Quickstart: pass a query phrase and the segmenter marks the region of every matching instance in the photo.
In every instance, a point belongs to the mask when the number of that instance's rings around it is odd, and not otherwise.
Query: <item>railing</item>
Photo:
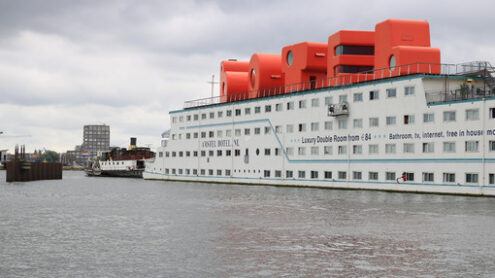
[[[183,104],[185,109],[222,103],[234,102],[242,100],[261,98],[285,94],[292,94],[315,89],[320,89],[334,87],[341,87],[350,86],[359,83],[388,78],[417,74],[463,75],[470,74],[482,71],[488,72],[490,78],[493,79],[491,75],[495,70],[488,62],[478,61],[460,64],[444,64],[422,63],[416,63],[356,73],[343,75],[311,81],[285,85],[276,87],[266,88],[255,91],[240,92],[226,96],[217,96],[188,101]]]
[[[429,91],[425,92],[426,96],[426,100],[428,104],[456,101],[469,100],[486,98],[495,97],[495,90],[493,89],[489,90],[485,90],[479,88],[469,91],[465,91],[458,89],[448,91],[444,90],[438,91]]]

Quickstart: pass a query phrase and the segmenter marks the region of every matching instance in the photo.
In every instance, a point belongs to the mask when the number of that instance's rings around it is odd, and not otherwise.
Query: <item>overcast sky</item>
[[[207,82],[213,73],[218,77],[220,60],[231,58],[246,60],[255,52],[280,53],[283,46],[304,41],[327,42],[328,36],[339,30],[373,30],[376,23],[389,18],[429,20],[432,46],[441,48],[443,63],[458,63],[475,60],[487,60],[495,64],[495,36],[493,30],[495,5],[493,1],[345,1],[311,0],[249,1],[223,0],[214,1],[166,0],[105,0],[72,1],[66,0],[0,0],[0,132],[0,149],[13,149],[16,143],[26,144],[27,151],[44,148],[64,152],[82,143],[82,129],[85,124],[110,124],[112,145],[127,146],[129,137],[136,136],[140,145],[158,146],[160,133],[170,127],[168,111],[183,108],[183,101],[209,96],[211,87]]]

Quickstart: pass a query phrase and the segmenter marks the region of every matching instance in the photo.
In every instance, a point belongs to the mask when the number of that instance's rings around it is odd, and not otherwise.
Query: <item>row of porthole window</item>
[[[197,121],[201,117],[202,120],[208,119],[222,118],[224,114],[224,110],[221,111],[197,114],[182,116],[176,116],[172,117],[172,123],[188,121]],[[238,108],[233,110],[225,110],[225,115],[230,118],[233,114],[236,116],[242,116],[242,109]],[[385,90],[387,98],[395,98],[397,95],[397,88],[390,88]],[[404,96],[415,95],[415,86],[406,86],[404,89]],[[379,99],[379,90],[372,90],[368,92],[369,100],[374,100]],[[353,102],[362,102],[364,98],[362,92],[353,93]],[[310,98],[311,107],[320,107],[320,98]],[[297,105],[299,109],[303,109],[307,108],[307,100],[298,100]],[[286,110],[295,110],[295,101],[290,101],[285,104]],[[274,110],[279,112],[284,110],[284,103],[278,103],[274,105]],[[333,104],[333,96],[323,98],[325,105]],[[339,102],[348,102],[347,94],[339,95]],[[264,105],[264,112],[268,113],[272,112],[272,105]],[[261,113],[262,109],[262,106],[254,106],[254,114]],[[250,115],[252,111],[250,106],[249,107],[244,108],[244,115]]]
[[[195,139],[199,137],[206,138],[223,137],[223,130],[217,130],[215,135],[215,131],[208,131],[189,133],[185,133],[185,139]],[[479,120],[479,109],[465,109],[465,120],[470,121]],[[456,122],[456,111],[443,111],[443,122]],[[423,113],[423,123],[431,123],[435,122],[435,113]],[[251,135],[251,128],[245,128],[243,129],[234,129],[234,136]],[[403,121],[404,125],[415,124],[415,115],[411,114],[409,115],[403,115]],[[348,119],[337,119],[338,129],[348,129]],[[395,125],[397,122],[397,116],[386,116],[385,121],[387,126]],[[379,126],[379,117],[369,117],[369,126],[370,128]],[[352,119],[353,128],[363,128],[363,119]],[[310,131],[320,131],[320,122],[310,122]],[[302,132],[307,132],[307,123],[300,123],[296,125],[297,131]],[[323,126],[324,130],[333,130],[333,121],[325,121]],[[286,133],[294,133],[294,124],[286,124]],[[489,119],[495,119],[495,108],[489,108]],[[280,125],[276,125],[274,128],[276,133],[282,133],[284,128]],[[182,134],[172,134],[172,140],[182,140]],[[261,134],[261,127],[253,128],[253,134],[257,135]],[[225,129],[225,137],[232,137],[232,129]],[[264,129],[264,134],[270,134],[271,127],[267,126]]]
[[[285,177],[282,170],[263,170],[263,178],[278,178],[295,179],[297,174],[297,179],[321,179],[319,178],[328,179],[348,180],[348,171],[338,171],[335,178],[332,171],[317,171],[313,170],[308,171],[300,170],[296,171],[290,170],[285,170]],[[197,175],[203,176],[207,175],[212,176],[231,176],[232,171],[229,169],[221,170],[223,169],[200,169],[198,174],[198,169],[173,169],[165,168],[165,174],[170,175]],[[415,181],[415,172],[404,172],[399,175],[395,172],[385,171],[385,181],[406,182],[410,181],[411,182]],[[464,182],[476,184],[479,183],[479,173],[465,173],[465,177]],[[457,181],[455,173],[444,172],[442,175],[442,182],[449,183],[456,183]],[[431,172],[421,172],[422,182],[435,182],[435,173]],[[379,181],[379,172],[370,171],[368,174],[368,181]],[[363,180],[363,172],[359,171],[352,171],[351,180]],[[488,184],[495,184],[495,173],[489,173],[488,178]],[[251,171],[255,174],[257,173],[261,174],[261,169]],[[241,169],[235,169],[234,172],[242,173]],[[252,173],[249,168],[247,173]],[[246,169],[244,169],[243,173],[246,173]]]
[[[191,157],[189,156],[198,157],[199,154],[202,157],[211,157],[215,156],[222,157],[225,151],[225,156],[232,156],[232,150],[228,149],[227,150],[192,151],[179,151],[165,152],[165,157]],[[323,155],[333,155],[333,146],[326,146],[296,147],[288,147],[284,150],[288,156],[294,156],[296,148],[297,150],[297,155],[302,156],[307,154],[306,150],[309,149],[310,155],[320,155],[320,150],[323,149]],[[480,143],[476,140],[469,141],[464,141],[464,151],[468,153],[475,153],[480,151]],[[266,156],[274,155],[278,156],[282,155],[281,148],[274,148],[272,153],[272,148],[265,148],[261,150],[258,147],[255,151],[256,155],[262,154]],[[443,153],[457,153],[457,142],[452,141],[442,142],[442,149]],[[421,153],[435,153],[435,142],[423,142],[421,145]],[[416,143],[403,143],[402,146],[403,153],[416,153]],[[385,154],[397,154],[397,143],[389,143],[385,145]],[[351,146],[352,150],[352,154],[356,155],[363,154],[363,145],[355,144]],[[379,144],[368,144],[368,154],[379,154]],[[348,145],[337,145],[337,155],[344,155],[348,153]],[[490,140],[488,143],[488,150],[491,152],[495,152],[495,140]],[[241,156],[241,149],[234,149],[234,156]],[[244,155],[249,155],[249,149],[245,149]],[[163,152],[159,152],[159,157],[163,156]]]

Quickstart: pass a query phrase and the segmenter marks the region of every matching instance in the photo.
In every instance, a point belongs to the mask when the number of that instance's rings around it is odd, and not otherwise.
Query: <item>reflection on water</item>
[[[0,277],[273,277],[287,276],[329,277],[491,277],[495,271],[495,220],[495,198],[484,198],[359,191],[353,191],[189,183],[175,183],[113,178],[87,178],[80,172],[64,172],[64,180],[6,184],[3,170],[0,174]]]

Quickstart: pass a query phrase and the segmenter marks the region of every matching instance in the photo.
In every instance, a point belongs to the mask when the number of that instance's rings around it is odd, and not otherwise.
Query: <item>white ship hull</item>
[[[198,107],[171,112],[172,123],[170,139],[163,141],[154,161],[147,164],[143,177],[147,179],[313,187],[472,195],[495,196],[495,96],[492,91],[487,91],[483,80],[475,80],[471,95],[467,98],[451,97],[467,78],[460,76],[426,75],[413,75],[386,79],[337,88],[328,88],[256,99]],[[348,113],[338,116],[329,116],[329,103],[348,105]],[[406,181],[400,178],[406,172]],[[230,109],[232,116],[226,116]],[[377,99],[373,96],[377,90]]]

